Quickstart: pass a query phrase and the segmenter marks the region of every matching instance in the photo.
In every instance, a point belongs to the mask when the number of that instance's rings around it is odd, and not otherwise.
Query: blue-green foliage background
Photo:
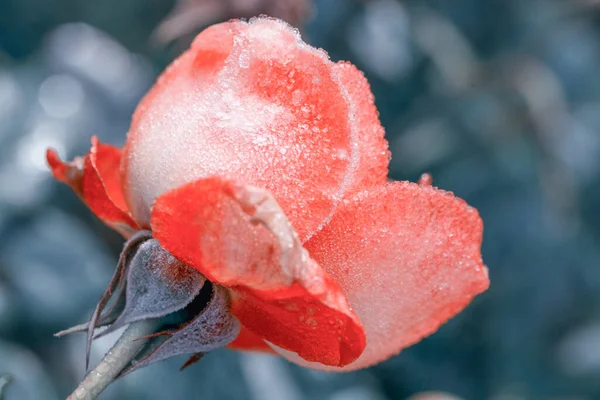
[[[433,172],[435,185],[453,191],[479,209],[485,223],[484,255],[493,285],[464,312],[431,337],[379,366],[352,374],[332,375],[297,368],[278,358],[217,351],[181,374],[177,369],[184,360],[170,360],[132,375],[105,392],[104,399],[403,399],[423,390],[442,390],[469,399],[600,399],[600,46],[600,2],[592,0],[478,0],[368,1],[320,0],[312,3],[312,15],[303,26],[305,40],[327,50],[334,60],[348,59],[364,70],[371,83],[392,150],[391,178],[415,180],[424,171]],[[164,47],[148,39],[175,4],[165,0],[1,0],[0,5],[0,372],[14,377],[5,394],[7,399],[63,399],[83,376],[83,337],[56,339],[51,333],[86,319],[111,275],[122,239],[98,222],[67,188],[54,182],[45,168],[44,149],[51,145],[70,158],[87,150],[91,133],[106,142],[122,145],[133,108],[161,70],[187,45],[189,34]],[[233,7],[227,11],[209,11],[197,27],[242,13]],[[257,7],[257,12],[284,9],[304,2],[288,0],[269,6]],[[105,341],[94,347],[96,361],[110,343]],[[181,4],[204,3],[200,0],[187,0]]]

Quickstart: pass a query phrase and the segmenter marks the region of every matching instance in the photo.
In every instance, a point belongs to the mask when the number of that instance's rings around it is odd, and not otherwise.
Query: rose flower
[[[476,210],[451,193],[433,188],[430,183],[388,182],[389,150],[370,89],[364,75],[350,63],[330,61],[325,52],[303,43],[297,31],[282,21],[261,17],[248,22],[234,21],[215,25],[200,33],[188,50],[169,66],[137,107],[123,150],[93,140],[89,154],[66,164],[50,149],[47,158],[55,178],[70,185],[98,217],[128,239],[116,275],[89,324],[78,328],[92,333],[98,325],[123,325],[150,318],[158,319],[190,307],[205,283],[213,287],[212,300],[201,305],[194,334],[177,335],[192,323],[188,317],[174,330],[158,331],[157,336],[168,336],[171,342],[160,345],[146,363],[184,352],[199,354],[224,344],[236,349],[273,351],[294,362],[317,369],[352,370],[379,363],[430,334],[489,286],[487,271],[481,260],[482,222]],[[112,295],[127,300],[103,313],[104,307]]]

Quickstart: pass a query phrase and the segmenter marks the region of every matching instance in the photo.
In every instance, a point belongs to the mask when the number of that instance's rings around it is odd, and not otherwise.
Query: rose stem
[[[145,320],[130,324],[108,353],[104,357],[93,370],[88,373],[84,379],[66,400],[87,400],[94,399],[102,392],[139,352],[142,349],[149,339],[140,339],[153,333],[157,327],[156,321],[152,320]]]

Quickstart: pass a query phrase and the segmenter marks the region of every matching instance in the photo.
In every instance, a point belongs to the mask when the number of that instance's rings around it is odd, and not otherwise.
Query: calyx
[[[129,324],[144,320],[155,320],[157,329],[154,334],[146,337],[147,343],[119,376],[123,376],[141,367],[181,354],[191,354],[191,358],[184,365],[182,369],[199,360],[205,353],[228,344],[236,338],[240,330],[240,322],[229,313],[229,296],[227,290],[210,282],[196,270],[180,262],[159,245],[157,240],[153,238],[150,231],[139,231],[126,242],[111,280],[95,309],[90,321],[59,332],[54,336],[61,336],[78,332],[87,332],[86,355],[86,369],[89,363],[89,357],[92,341]],[[102,327],[106,328],[94,336],[95,330]]]

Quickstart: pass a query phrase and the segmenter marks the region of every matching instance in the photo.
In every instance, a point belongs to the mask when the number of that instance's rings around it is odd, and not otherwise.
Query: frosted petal
[[[303,240],[319,229],[331,214],[353,179],[358,159],[357,137],[350,103],[333,64],[323,51],[315,49],[302,42],[297,32],[284,22],[260,17],[248,23],[237,21],[213,27],[201,34],[189,50],[170,66],[139,106],[129,132],[123,165],[127,199],[136,220],[147,227],[152,203],[162,194],[197,179],[218,175],[270,190]]]
[[[374,103],[374,97],[371,91],[370,86],[363,73],[353,65],[347,62],[339,62],[333,68],[345,90],[348,100],[351,105],[354,115],[352,119],[358,138],[359,161],[349,191],[356,191],[368,186],[380,185],[386,182],[388,171],[388,166],[391,155],[388,149],[388,141],[384,138],[385,132],[379,120],[379,114]]]
[[[396,182],[368,189],[339,207],[330,224],[305,244],[311,255],[342,287],[354,312],[358,315],[365,329],[368,344],[362,355],[344,369],[349,370],[361,368],[380,362],[435,331],[438,327],[465,307],[473,297],[488,288],[487,268],[482,263],[480,251],[482,236],[482,223],[476,210],[451,194],[431,187],[405,182]],[[289,352],[276,349],[279,353],[300,364],[320,369],[331,369],[315,363],[309,364]]]
[[[212,178],[194,182],[166,193],[157,199],[152,212],[151,224],[154,236],[164,248],[187,265],[193,266],[211,281],[227,286],[232,292],[232,312],[246,328],[264,339],[296,352],[305,359],[331,365],[345,365],[357,358],[364,348],[364,336],[361,324],[352,311],[339,287],[308,254],[302,246],[296,233],[273,197],[265,190]]]

